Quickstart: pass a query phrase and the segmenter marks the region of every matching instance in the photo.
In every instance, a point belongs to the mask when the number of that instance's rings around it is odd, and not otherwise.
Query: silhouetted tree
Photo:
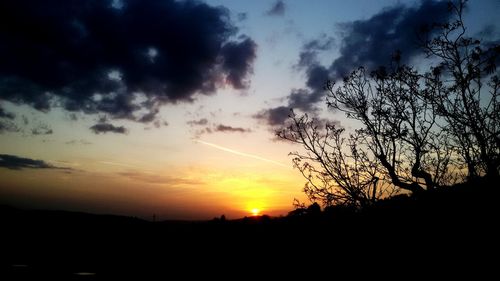
[[[321,216],[322,211],[320,205],[316,202],[313,203],[307,207],[306,207],[304,203],[300,203],[296,198],[294,201],[295,210],[291,211],[288,213],[288,217],[309,217],[309,218],[313,217],[317,217]]]
[[[351,138],[355,140],[359,149],[367,155],[370,161],[378,163],[383,169],[378,169],[378,176],[390,181],[396,187],[414,192],[419,192],[433,189],[438,186],[447,184],[452,177],[448,172],[451,154],[446,137],[438,127],[436,109],[434,105],[420,98],[422,92],[427,90],[421,86],[422,75],[409,66],[401,66],[396,64],[390,69],[382,67],[368,75],[364,68],[360,68],[347,76],[339,87],[335,88],[332,82],[327,83],[329,107],[344,112],[348,118],[358,121],[363,126],[354,132]]]
[[[344,137],[344,129],[328,123],[324,124],[305,115],[297,117],[292,111],[288,125],[277,133],[278,137],[303,145],[306,153],[292,152],[294,165],[307,180],[304,191],[312,201],[320,200],[326,205],[339,204],[355,206],[364,206],[382,197],[386,191],[392,191],[391,187],[417,193],[453,184],[462,178],[464,167],[469,177],[486,176],[498,178],[500,159],[500,119],[499,82],[495,66],[500,50],[499,44],[483,48],[480,41],[465,37],[465,28],[462,16],[465,1],[455,4],[449,3],[450,10],[457,15],[451,23],[435,24],[434,28],[438,29],[437,35],[423,42],[423,47],[433,65],[428,72],[420,73],[413,67],[400,64],[401,53],[397,52],[390,66],[380,68],[369,73],[362,67],[352,72],[338,86],[331,81],[326,83],[328,107],[345,113],[347,118],[357,121],[360,127]]]
[[[303,190],[311,201],[321,201],[325,206],[336,205],[344,205],[363,206],[372,203],[383,194],[387,187],[383,182],[379,182],[379,165],[365,151],[359,150],[356,138],[352,135],[346,139],[343,135],[344,129],[329,123],[323,124],[315,119],[309,119],[308,115],[296,116],[292,110],[290,116],[290,124],[277,133],[278,137],[302,145],[305,149],[305,153],[292,152],[294,166],[298,169],[307,181]]]
[[[445,131],[452,142],[452,146],[460,156],[462,165],[467,168],[468,177],[472,178],[485,175],[489,177],[498,178],[500,162],[500,105],[499,80],[496,68],[500,52],[500,45],[490,42],[483,43],[478,40],[466,36],[466,29],[462,16],[466,1],[461,1],[457,4],[449,3],[449,9],[457,15],[456,19],[450,23],[435,25],[439,35],[422,42],[425,51],[430,57],[439,59],[439,63],[435,66],[425,75],[426,90],[419,96],[435,108],[437,115],[443,119],[440,128]]]
[[[310,205],[307,209],[307,212],[311,215],[316,215],[316,216],[320,214],[321,214],[321,208],[317,202],[314,202],[314,203]]]

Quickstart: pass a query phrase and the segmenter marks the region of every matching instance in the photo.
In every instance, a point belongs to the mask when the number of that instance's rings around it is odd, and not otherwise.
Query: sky
[[[339,124],[349,130],[356,127],[341,114],[327,109],[323,87],[327,80],[339,81],[348,72],[360,66],[371,68],[388,63],[393,53],[399,49],[403,62],[417,66],[424,57],[416,42],[416,31],[423,26],[449,19],[446,2],[434,0],[422,1],[333,1],[277,0],[239,1],[104,0],[70,1],[5,0],[0,2],[0,204],[33,209],[57,209],[164,219],[208,219],[225,214],[228,219],[251,215],[253,210],[273,216],[284,215],[293,208],[293,199],[308,202],[302,191],[305,181],[292,164],[288,152],[302,150],[299,146],[277,140],[274,133],[286,120],[290,109]],[[486,42],[498,42],[500,1],[477,0],[468,2],[464,17],[468,33]]]

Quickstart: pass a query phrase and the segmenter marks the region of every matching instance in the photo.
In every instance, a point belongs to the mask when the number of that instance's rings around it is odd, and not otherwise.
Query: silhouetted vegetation
[[[304,190],[310,200],[322,202],[325,206],[346,205],[358,208],[371,206],[376,201],[402,192],[421,193],[483,177],[492,182],[499,179],[500,163],[500,84],[496,67],[500,52],[500,45],[489,42],[484,43],[466,36],[466,29],[462,17],[465,1],[455,4],[450,2],[449,9],[456,17],[450,22],[423,28],[420,32],[432,32],[433,36],[422,36],[422,47],[431,66],[424,72],[413,66],[399,64],[402,54],[396,52],[389,67],[384,66],[370,72],[362,67],[352,72],[337,86],[332,80],[325,85],[328,92],[327,104],[329,108],[342,112],[359,127],[346,135],[345,129],[334,123],[322,122],[306,115],[298,116],[292,111],[288,125],[277,133],[278,137],[302,145],[306,153],[292,152],[294,165],[307,180]]]
[[[310,267],[329,268],[333,262],[341,273],[347,273],[354,267],[391,265],[402,270],[415,270],[409,266],[424,259],[430,264],[418,272],[444,271],[443,265],[462,266],[471,270],[475,268],[473,262],[493,261],[490,255],[484,255],[497,239],[498,187],[496,183],[479,178],[473,181],[446,188],[437,188],[431,193],[404,194],[380,200],[362,209],[346,205],[332,205],[321,209],[317,202],[297,209],[284,217],[256,216],[224,221],[222,217],[208,221],[147,221],[135,218],[56,211],[28,211],[0,206],[0,219],[3,237],[0,241],[0,279],[5,280],[34,280],[46,277],[52,280],[113,280],[127,278],[142,280],[161,277],[170,278],[179,274],[185,277],[208,276],[234,276],[234,272],[251,272],[255,274],[274,274],[286,276],[302,273],[311,276]],[[84,277],[75,274],[79,272],[96,274]],[[484,272],[474,270],[474,274],[487,274],[488,266]]]

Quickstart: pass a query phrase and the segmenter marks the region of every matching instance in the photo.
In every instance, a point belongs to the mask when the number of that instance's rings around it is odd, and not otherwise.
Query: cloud
[[[186,185],[199,185],[204,183],[200,180],[194,179],[177,177],[165,176],[149,173],[140,172],[132,171],[127,172],[122,172],[117,174],[121,176],[129,178],[134,180],[152,184],[168,184],[169,186]]]
[[[237,18],[239,22],[245,21],[248,17],[248,14],[245,12],[241,12],[237,14]]]
[[[427,0],[429,1],[421,1],[419,6],[415,7],[408,7],[403,5],[399,5],[385,9],[368,19],[343,24],[340,26],[345,35],[341,42],[340,55],[331,65],[329,69],[336,79],[340,79],[354,69],[360,66],[373,69],[381,65],[387,65],[390,61],[392,55],[397,51],[401,52],[401,63],[407,63],[415,56],[421,54],[421,50],[418,44],[419,40],[419,36],[429,36],[429,33],[425,34],[421,31],[428,30],[435,23],[441,23],[449,20],[452,14],[448,10],[448,3],[445,1]]]
[[[95,134],[106,133],[110,132],[115,133],[121,134],[125,134],[129,131],[123,126],[116,126],[112,124],[108,123],[98,123],[90,127],[90,128]]]
[[[323,64],[317,56],[322,52],[329,51],[336,43],[333,38],[325,34],[304,44],[300,53],[298,62],[293,68],[299,71],[304,71],[306,78],[306,87],[302,89],[293,89],[287,97],[287,105],[267,109],[259,112],[253,117],[264,121],[271,126],[282,126],[289,115],[289,107],[314,115],[318,112],[317,104],[323,101],[326,93],[324,89],[325,83],[329,80],[338,80],[351,71],[361,66],[371,69],[390,63],[391,57],[398,50],[402,55],[401,63],[408,63],[413,58],[421,53],[418,43],[419,32],[428,28],[434,23],[448,21],[451,14],[448,10],[448,4],[444,1],[427,0],[421,2],[419,6],[410,7],[399,5],[384,9],[368,19],[355,21],[339,25],[344,36],[339,43],[340,49],[340,56],[331,62],[330,66]],[[420,36],[430,36],[428,34]]]
[[[34,135],[48,135],[53,134],[53,130],[48,126],[50,125],[44,124],[39,124],[39,125],[31,130],[33,136]]]
[[[281,126],[288,118],[291,108],[299,110],[303,112],[307,112],[314,115],[319,110],[315,105],[324,100],[325,95],[324,86],[329,77],[329,70],[320,64],[317,56],[320,51],[328,51],[333,47],[335,40],[331,37],[323,34],[317,38],[309,41],[305,43],[299,56],[299,61],[293,68],[300,71],[305,71],[306,75],[306,84],[307,88],[292,89],[290,93],[286,98],[287,106],[279,106],[261,111],[253,116],[253,117],[262,121],[272,127]]]
[[[326,81],[331,77],[328,69],[322,65],[320,63],[317,57],[320,51],[321,52],[329,51],[334,45],[334,39],[326,34],[322,34],[321,36],[313,40],[307,42],[303,45],[302,50],[299,56],[299,62],[293,67],[296,69],[305,71],[306,75],[306,85],[309,89],[303,89],[293,90],[288,98],[290,107],[297,108],[306,111],[311,110],[313,104],[319,102],[324,95],[324,88]]]
[[[286,7],[285,3],[281,0],[276,0],[273,5],[266,13],[266,15],[271,16],[284,16],[286,8]]]
[[[308,41],[305,45],[304,43],[303,49],[305,50],[314,51],[312,50],[319,51],[327,51],[331,49],[334,46],[335,40],[333,37],[329,36],[325,33],[322,33],[318,38]]]
[[[312,92],[306,89],[294,89],[288,97],[289,104],[288,105],[289,108],[299,109],[305,112],[313,112],[317,109],[313,105],[323,100],[324,95],[324,91],[319,90]]]
[[[0,167],[2,167],[13,170],[19,170],[27,168],[34,169],[56,169],[71,170],[71,168],[63,167],[57,167],[47,163],[42,160],[37,160],[15,156],[14,155],[0,154]]]
[[[78,119],[79,119],[77,114],[75,113],[70,113],[69,116],[68,116],[71,121],[78,121]]]
[[[251,132],[251,129],[247,129],[240,127],[234,127],[226,125],[221,124],[214,126],[214,131],[217,132],[237,132],[244,133]]]
[[[194,133],[194,138],[197,139],[201,137],[201,136],[205,134],[220,133],[249,133],[253,131],[249,128],[238,127],[234,127],[229,125],[219,124],[214,124],[211,126],[207,126],[203,128],[199,129],[197,129]],[[203,126],[208,124],[209,122],[204,117],[203,119],[190,121],[187,122],[191,127],[196,126]]]
[[[12,119],[10,120],[15,119],[15,114],[10,112],[5,111],[0,105],[0,118],[10,119]]]
[[[203,119],[196,120],[192,120],[185,122],[190,126],[203,126],[208,124],[208,120],[205,118],[201,118]]]
[[[477,32],[474,37],[482,38],[492,38],[499,37],[499,33],[496,26],[492,24],[488,24],[484,26],[483,26],[480,31]],[[482,41],[486,41],[483,39],[482,39]]]
[[[314,81],[308,81],[308,85],[315,86],[316,90],[306,89],[292,89],[291,93],[286,98],[287,102],[287,106],[279,106],[272,108],[262,110],[253,116],[253,118],[260,120],[272,127],[283,125],[290,115],[290,109],[296,109],[314,116],[319,112],[319,108],[316,105],[321,101],[325,101],[325,92],[321,87],[317,86],[321,83],[325,83],[328,79],[328,77],[324,70],[320,68],[317,70],[322,72],[322,75],[314,76],[318,79]]]
[[[222,64],[222,68],[227,75],[226,78],[226,82],[236,89],[246,89],[249,82],[245,80],[249,73],[253,72],[252,68],[253,62],[256,57],[256,52],[257,46],[255,42],[249,38],[246,38],[240,42],[229,42],[222,48],[221,53],[224,59]]]
[[[20,132],[20,128],[11,120],[14,120],[16,116],[15,115],[14,113],[9,112],[5,111],[3,107],[0,104],[0,134],[2,134],[6,132]]]
[[[13,122],[9,120],[4,120],[0,119],[0,134],[7,132],[19,132],[20,130],[20,128]]]
[[[254,118],[262,121],[268,125],[271,126],[279,126],[283,125],[288,118],[290,114],[290,107],[284,106],[279,106],[277,107],[263,110],[253,116]]]
[[[153,124],[155,128],[160,128],[162,126],[169,126],[169,123],[168,122],[163,120],[158,120],[158,119],[154,121]]]
[[[65,144],[70,145],[75,145],[79,144],[84,145],[89,145],[93,143],[91,142],[90,142],[84,139],[76,140],[76,139],[74,140],[66,141]]]
[[[327,34],[323,33],[317,38],[309,41],[304,44],[300,53],[299,58],[299,62],[294,67],[295,69],[300,70],[308,68],[319,64],[317,57],[318,53],[321,52],[328,51],[332,49],[335,43],[335,39]]]
[[[137,120],[140,122],[145,123],[149,123],[153,121],[155,121],[157,113],[158,115],[159,109],[159,108],[153,108],[155,109],[151,109],[150,112],[149,112],[145,114]],[[158,121],[157,119],[156,121]]]
[[[207,134],[212,134],[213,132],[213,131],[210,127],[206,127],[204,128],[195,130],[194,133],[194,139],[199,139],[202,135]]]
[[[194,100],[196,94],[209,95],[215,92],[223,80],[234,89],[242,89],[248,86],[257,44],[246,36],[235,41],[238,30],[230,20],[229,11],[223,7],[213,7],[199,1],[149,0],[106,1],[100,0],[68,1],[2,0],[0,4],[0,61],[0,90],[2,94],[0,99],[19,104],[26,104],[45,112],[56,106],[60,106],[71,112],[82,112],[88,114],[103,113],[115,118],[129,119],[140,122],[153,122],[158,112],[158,107],[166,103],[188,102]]]

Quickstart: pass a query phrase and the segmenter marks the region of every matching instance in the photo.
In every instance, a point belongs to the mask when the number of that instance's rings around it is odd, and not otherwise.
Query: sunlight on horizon
[[[253,208],[251,211],[251,212],[253,216],[257,216],[260,215],[260,209],[256,208]]]

